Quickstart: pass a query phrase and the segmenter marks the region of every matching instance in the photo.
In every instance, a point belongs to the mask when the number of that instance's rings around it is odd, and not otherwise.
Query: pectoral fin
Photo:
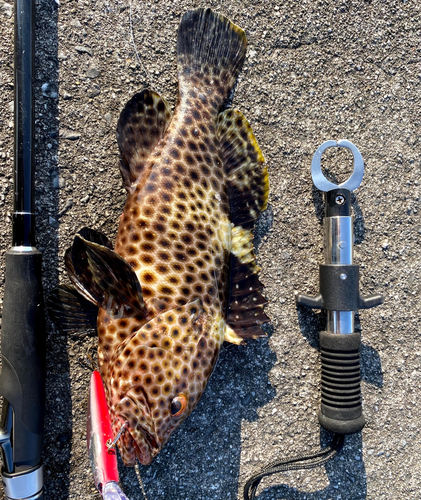
[[[106,310],[111,317],[144,313],[144,306],[141,287],[136,275],[130,265],[119,255],[108,247],[87,240],[79,234],[75,237],[73,245],[66,255],[66,263],[70,279],[83,296],[98,306]]]
[[[67,285],[61,285],[49,295],[47,303],[47,309],[53,322],[59,330],[68,333],[81,337],[87,334],[96,334],[96,326],[98,311],[98,307],[94,305],[83,297],[78,292],[74,287]]]

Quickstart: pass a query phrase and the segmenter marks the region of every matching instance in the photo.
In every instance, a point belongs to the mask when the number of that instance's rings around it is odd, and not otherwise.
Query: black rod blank
[[[14,198],[13,231],[13,246],[35,246],[35,223],[33,194],[34,186],[34,105],[33,92],[34,70],[34,34],[35,4],[34,0],[15,0],[15,37],[14,64],[15,70],[14,129],[15,133],[14,144],[15,185]]]

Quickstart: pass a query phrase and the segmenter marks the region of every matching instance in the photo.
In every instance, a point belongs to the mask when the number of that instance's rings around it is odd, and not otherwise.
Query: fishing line
[[[133,30],[132,13],[132,0],[130,0],[129,3],[129,13],[130,27],[130,31],[131,41],[135,51],[137,59],[143,70],[146,75],[148,81],[150,86],[152,87],[152,81],[146,69],[141,60],[138,52],[136,46],[134,38]]]

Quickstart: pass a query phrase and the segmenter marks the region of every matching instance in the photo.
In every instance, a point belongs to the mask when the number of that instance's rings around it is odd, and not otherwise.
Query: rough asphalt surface
[[[267,329],[268,339],[248,342],[247,347],[226,346],[199,405],[151,466],[138,468],[145,492],[144,497],[135,470],[121,467],[121,483],[130,500],[241,500],[244,481],[267,461],[325,447],[332,438],[318,424],[320,367],[317,334],[324,324],[323,315],[296,307],[294,295],[297,291],[315,294],[318,289],[318,264],[322,262],[322,197],[311,183],[310,166],[313,153],[324,140],[347,138],[359,148],[365,161],[365,176],[353,202],[356,241],[354,261],[361,264],[361,290],[366,294],[380,292],[386,298],[383,306],[359,313],[356,323],[362,334],[362,388],[366,425],[363,431],[346,438],[343,454],[325,467],[309,471],[285,473],[262,481],[258,499],[341,500],[421,498],[420,404],[421,318],[421,144],[420,140],[421,56],[421,4],[416,1],[257,1],[203,2],[166,0],[133,2],[131,12],[129,0],[37,0],[36,47],[36,211],[39,248],[44,256],[44,287],[47,292],[66,280],[62,256],[77,231],[85,225],[100,230],[114,240],[125,197],[119,172],[115,127],[122,107],[135,92],[149,84],[174,106],[177,94],[176,65],[176,34],[181,14],[192,7],[209,6],[227,16],[246,31],[249,43],[247,57],[232,103],[248,117],[269,166],[271,190],[268,210],[261,216],[256,233],[257,253],[272,323]],[[95,491],[86,448],[85,429],[91,355],[94,359],[96,338],[67,338],[48,325],[47,389],[44,456],[46,500],[101,498]],[[0,0],[0,233],[1,259],[0,288],[4,287],[4,252],[10,246],[13,178],[13,4]],[[323,156],[323,165],[341,181],[353,171],[350,153],[331,149]]]

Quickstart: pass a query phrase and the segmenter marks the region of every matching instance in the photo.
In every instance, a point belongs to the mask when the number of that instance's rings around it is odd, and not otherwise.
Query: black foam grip
[[[360,348],[361,338],[360,333],[346,334],[334,334],[326,332],[320,332],[320,345],[322,372],[321,391],[322,395],[321,410],[319,416],[319,420],[322,426],[332,432],[346,434],[357,432],[364,427],[365,421],[362,412],[360,380]]]
[[[5,286],[1,332],[2,370],[0,374],[0,393],[13,408],[13,434],[12,439],[14,466],[24,468],[35,466],[40,462],[41,458],[44,417],[45,353],[45,323],[43,297],[41,281],[41,253],[35,250],[26,252],[16,251],[12,248],[6,255],[6,263]]]

